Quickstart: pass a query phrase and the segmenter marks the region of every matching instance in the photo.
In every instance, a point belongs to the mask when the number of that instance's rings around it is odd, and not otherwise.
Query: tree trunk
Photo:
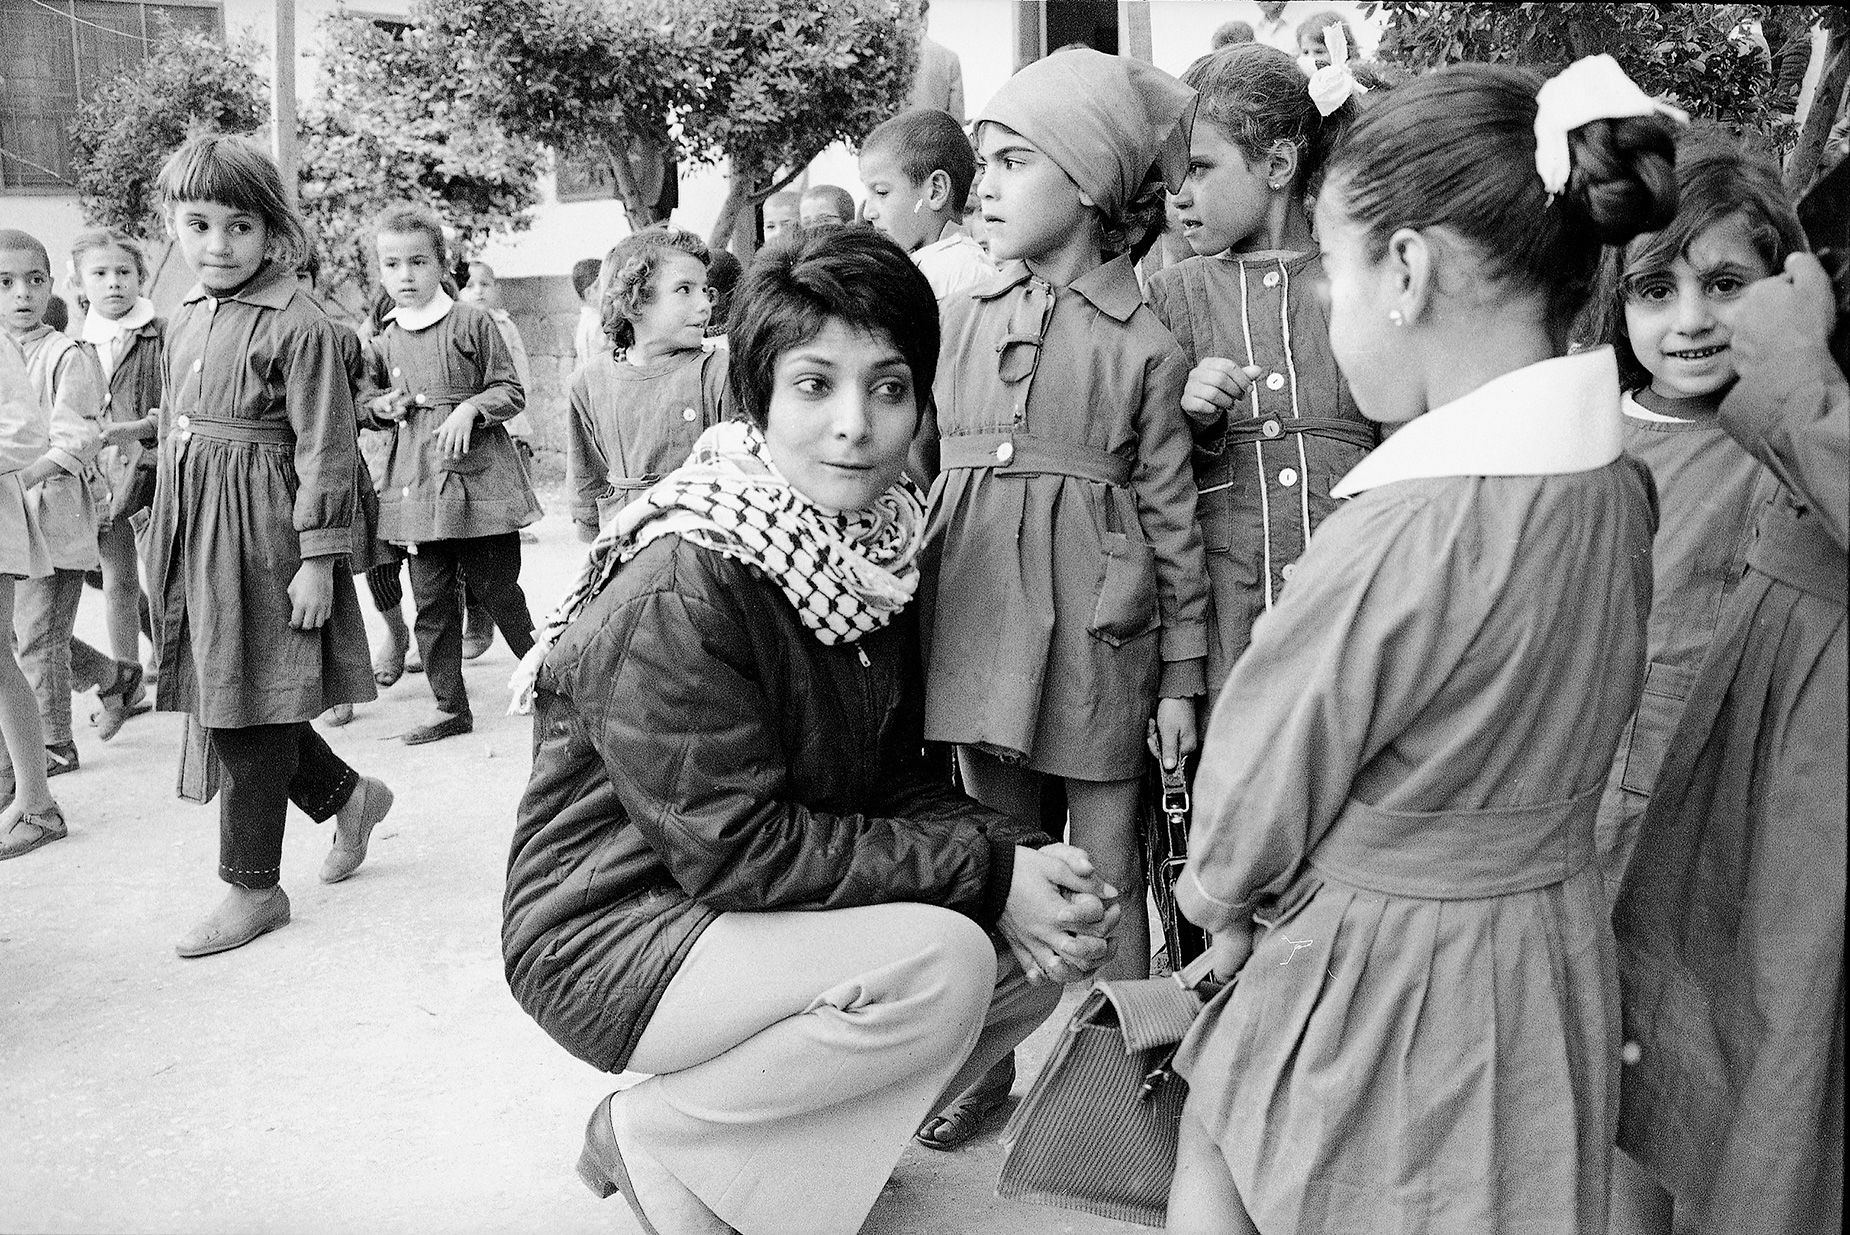
[[[643,192],[637,181],[627,155],[627,151],[605,147],[604,154],[616,181],[619,196],[623,204],[632,231],[637,231],[658,221],[655,212],[655,202],[643,200]]]
[[[1797,144],[1788,157],[1785,173],[1785,183],[1795,197],[1802,195],[1817,178],[1830,132],[1838,117],[1850,73],[1850,55],[1846,54],[1845,39],[1842,30],[1829,28],[1827,34],[1825,66],[1819,77]]]
[[[817,148],[785,175],[778,177],[774,169],[765,177],[766,187],[760,187],[757,175],[742,175],[739,168],[750,165],[748,160],[734,155],[727,160],[730,169],[728,194],[708,240],[710,247],[727,247],[744,262],[749,260],[756,247],[756,221],[755,208],[796,180],[822,150]]]

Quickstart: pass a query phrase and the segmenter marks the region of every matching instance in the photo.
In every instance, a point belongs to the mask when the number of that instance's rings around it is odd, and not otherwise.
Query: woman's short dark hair
[[[1594,341],[1613,344],[1623,389],[1634,390],[1650,385],[1651,376],[1633,352],[1624,314],[1626,300],[1639,275],[1664,270],[1687,253],[1698,238],[1718,224],[1736,215],[1743,219],[1752,244],[1770,276],[1781,271],[1788,256],[1809,247],[1777,164],[1763,153],[1745,148],[1724,133],[1712,128],[1690,131],[1679,143],[1676,169],[1679,198],[1678,213],[1662,230],[1641,235],[1624,248],[1608,249],[1602,271],[1602,298],[1588,313],[1602,320],[1588,332]]]
[[[1347,216],[1367,228],[1370,260],[1380,261],[1396,228],[1446,228],[1472,247],[1486,274],[1516,292],[1542,295],[1549,330],[1562,345],[1594,287],[1603,245],[1623,245],[1642,232],[1662,229],[1676,214],[1675,126],[1661,115],[1592,122],[1569,133],[1572,168],[1565,190],[1551,199],[1536,168],[1534,125],[1540,79],[1528,70],[1503,65],[1459,64],[1413,79],[1364,109],[1332,153],[1325,193],[1334,193]]]
[[[766,250],[750,265],[735,294],[728,336],[731,358],[728,377],[732,399],[760,428],[767,424],[777,365],[783,354],[815,337],[830,320],[890,340],[910,367],[916,401],[922,415],[935,378],[940,338],[937,304],[931,286],[908,255],[880,231],[851,225],[821,225]]]
[[[655,273],[665,252],[678,251],[693,257],[705,267],[709,260],[709,250],[704,241],[695,233],[662,225],[647,227],[625,238],[610,250],[603,263],[600,311],[602,329],[616,349],[630,348],[635,338],[632,320],[649,301]]]

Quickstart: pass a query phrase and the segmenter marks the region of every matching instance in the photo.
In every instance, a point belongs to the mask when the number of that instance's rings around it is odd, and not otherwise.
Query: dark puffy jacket
[[[1015,846],[1045,843],[1039,829],[986,809],[930,778],[920,752],[923,690],[913,609],[853,644],[825,646],[803,626],[779,587],[751,568],[671,536],[647,546],[565,632],[546,659],[537,687],[533,771],[519,810],[504,903],[503,951],[509,986],[527,1013],[572,1054],[606,1071],[621,1071],[668,983],[700,932],[721,912],[834,908],[907,901],[944,905],[991,928],[1006,905]]]

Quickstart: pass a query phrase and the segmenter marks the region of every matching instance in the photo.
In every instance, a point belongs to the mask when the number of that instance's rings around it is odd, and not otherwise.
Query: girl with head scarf
[[[1206,596],[1187,428],[1179,407],[1188,366],[1174,339],[1145,304],[1132,267],[1160,233],[1165,185],[1179,187],[1186,165],[1195,92],[1146,63],[1076,48],[1034,63],[1009,81],[977,119],[980,212],[1000,271],[991,281],[943,303],[943,339],[935,395],[939,474],[931,495],[927,555],[936,601],[928,631],[927,739],[956,744],[965,786],[979,801],[1022,818],[1037,818],[1042,788],[1051,777],[1065,793],[1073,843],[1085,849],[1130,906],[1143,903],[1135,820],[1146,739],[1173,766],[1195,747],[1194,697],[1204,691]],[[1006,1063],[981,1090],[921,1129],[921,1140],[942,1148],[957,1144],[1007,1089]],[[1142,914],[1129,913],[1109,977],[1135,977],[1148,969],[1148,937]]]

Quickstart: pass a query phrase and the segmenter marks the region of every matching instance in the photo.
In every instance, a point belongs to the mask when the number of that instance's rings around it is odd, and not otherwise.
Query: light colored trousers
[[[628,1129],[647,1150],[722,1219],[745,1235],[850,1235],[859,1230],[915,1129],[940,1102],[963,1091],[1047,1018],[1061,997],[1058,985],[1030,986],[1012,952],[963,915],[935,906],[903,903],[826,911],[723,914],[704,932],[667,988],[630,1059],[631,1070],[657,1073],[622,1095]]]

